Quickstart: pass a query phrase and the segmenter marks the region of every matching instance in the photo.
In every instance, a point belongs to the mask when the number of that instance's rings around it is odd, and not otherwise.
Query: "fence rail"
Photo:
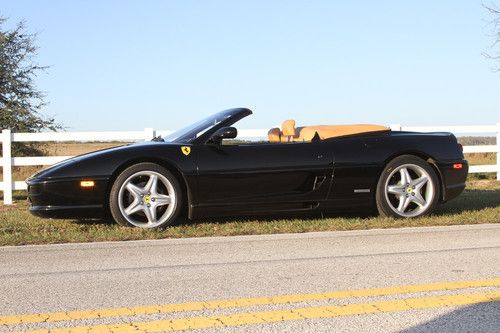
[[[59,162],[73,156],[45,156],[23,157],[12,157],[12,142],[85,142],[108,141],[147,141],[158,135],[165,135],[173,132],[168,130],[155,130],[151,128],[146,128],[142,131],[122,131],[100,132],[58,132],[36,133],[12,133],[7,129],[2,130],[0,141],[2,145],[2,156],[0,160],[0,165],[3,169],[3,180],[0,184],[0,189],[3,193],[4,204],[12,204],[12,190],[27,190],[25,181],[12,181],[12,167],[19,166],[48,166]],[[500,122],[495,125],[471,126],[444,126],[424,127],[402,126],[398,124],[390,126],[393,131],[441,132],[451,132],[457,134],[488,134],[496,136],[496,145],[484,145],[464,146],[464,153],[496,153],[496,164],[490,165],[478,165],[469,167],[469,173],[497,173],[497,180],[500,180]],[[239,138],[252,140],[257,139],[263,139],[267,137],[267,129],[247,129],[239,131]]]

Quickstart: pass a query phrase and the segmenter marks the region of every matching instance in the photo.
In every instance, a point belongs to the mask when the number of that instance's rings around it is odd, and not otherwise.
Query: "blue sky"
[[[479,0],[444,1],[272,1],[187,1],[12,1],[0,0],[0,15],[8,17],[11,26],[20,19],[25,19],[29,30],[38,33],[39,54],[38,63],[52,67],[37,79],[37,86],[46,92],[49,105],[43,112],[54,116],[70,130],[134,130],[149,127],[160,129],[175,129],[213,112],[231,107],[244,106],[254,110],[254,115],[241,126],[245,128],[268,128],[292,117],[300,124],[368,123],[418,125],[491,124],[500,121],[500,74],[492,72],[493,63],[482,55],[492,44],[487,21],[490,17]]]

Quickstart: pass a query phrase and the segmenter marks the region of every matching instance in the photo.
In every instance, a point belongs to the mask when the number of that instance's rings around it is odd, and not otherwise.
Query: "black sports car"
[[[27,180],[31,212],[37,216],[60,218],[99,218],[110,214],[115,221],[123,225],[149,228],[169,226],[182,214],[189,219],[208,216],[266,214],[285,212],[327,212],[371,210],[376,207],[381,215],[406,218],[429,214],[439,202],[447,201],[459,195],[465,187],[468,165],[454,135],[450,133],[393,132],[384,126],[366,125],[329,126],[325,125],[296,127],[293,120],[285,121],[281,129],[273,127],[268,134],[268,141],[248,142],[237,140],[237,129],[231,125],[252,113],[249,109],[237,108],[220,112],[166,137],[159,137],[150,142],[133,144],[99,151],[75,157],[57,164],[34,175]]]

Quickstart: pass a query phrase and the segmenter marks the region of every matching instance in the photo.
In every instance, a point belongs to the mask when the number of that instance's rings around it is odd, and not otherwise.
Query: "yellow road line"
[[[127,308],[120,308],[85,310],[32,314],[28,314],[8,316],[0,316],[0,325],[12,325],[26,323],[49,322],[102,318],[148,314],[193,311],[222,308],[238,308],[250,306],[293,303],[309,301],[317,301],[358,297],[368,297],[398,294],[463,289],[468,288],[491,287],[500,287],[500,279],[493,279],[491,280],[485,280],[450,282],[404,286],[341,291],[312,294],[282,295],[267,297],[247,298],[198,302],[142,306]]]
[[[466,305],[480,303],[500,301],[500,291],[495,292],[481,293],[405,299],[343,305],[326,306],[322,307],[245,313],[229,315],[187,318],[118,324],[68,328],[61,328],[46,330],[24,331],[28,333],[105,333],[112,332],[129,333],[179,331],[185,330],[236,326],[254,324],[310,319],[333,318],[333,317],[390,312],[395,312],[411,310]]]

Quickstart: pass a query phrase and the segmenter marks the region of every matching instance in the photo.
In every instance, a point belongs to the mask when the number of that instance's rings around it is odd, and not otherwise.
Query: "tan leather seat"
[[[299,137],[295,127],[295,120],[291,119],[289,120],[285,120],[282,124],[282,136],[281,141],[284,142],[290,142]]]
[[[268,132],[268,136],[269,142],[275,143],[280,142],[281,142],[281,132],[279,128],[271,128]]]

